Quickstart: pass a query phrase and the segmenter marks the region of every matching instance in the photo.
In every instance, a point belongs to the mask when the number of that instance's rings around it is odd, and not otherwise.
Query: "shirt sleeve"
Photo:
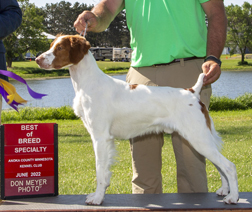
[[[209,0],[199,0],[200,3],[204,3],[208,1],[211,1]],[[225,1],[223,0],[222,0],[223,2]]]
[[[0,0],[0,38],[1,40],[13,32],[20,26],[22,19],[22,13],[20,8],[16,0]]]
[[[199,4],[200,2],[201,4],[206,2],[210,0],[199,0]]]

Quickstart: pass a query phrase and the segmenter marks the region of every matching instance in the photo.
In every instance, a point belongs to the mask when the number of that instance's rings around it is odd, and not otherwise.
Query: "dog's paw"
[[[229,194],[229,187],[222,187],[216,191],[216,194],[220,196],[225,196]]]
[[[230,194],[228,195],[223,199],[224,203],[229,204],[237,204],[237,203],[239,199],[239,195],[238,194],[236,195],[232,195]]]
[[[96,193],[93,193],[89,194],[86,198],[86,204],[91,205],[101,205],[103,201],[104,197],[104,195],[100,193],[94,192]]]

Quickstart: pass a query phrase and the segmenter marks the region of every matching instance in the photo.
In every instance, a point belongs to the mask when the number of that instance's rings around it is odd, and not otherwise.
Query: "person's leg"
[[[132,166],[133,170],[132,185],[132,193],[162,193],[162,177],[161,173],[162,163],[162,155],[163,137],[163,133],[159,134],[153,134],[141,136],[134,138],[130,139],[131,152],[132,156]],[[151,86],[156,86],[155,82],[155,73],[152,68],[141,68],[141,71],[145,71],[145,74],[143,75],[135,69],[131,68],[128,73],[126,81],[132,84],[143,84]]]
[[[205,158],[193,149],[187,140],[186,140],[175,132],[172,135],[172,141],[176,159],[177,165],[177,187],[179,193],[208,192],[207,181]],[[211,88],[204,88],[201,93],[201,100],[208,108],[209,106],[211,92]]]
[[[205,168],[205,158],[195,151],[188,142],[187,140],[186,140],[175,132],[172,135],[172,140],[177,166],[177,187],[178,193],[189,193],[200,192],[200,193],[204,192],[208,192],[207,183],[207,178]]]
[[[175,131],[172,135],[172,141],[176,160],[177,166],[177,184],[178,192],[181,193],[204,192],[208,192],[207,181],[207,177],[205,167],[206,166],[204,157],[194,150],[188,142]],[[168,86],[184,88],[191,88],[196,82],[201,71],[201,64],[204,62],[201,60],[194,60],[190,61],[185,61],[182,63],[177,63],[171,66],[167,69],[160,69],[160,72],[157,76],[159,77],[158,84],[161,86]],[[201,101],[208,107],[209,107],[211,92],[211,87],[207,86],[202,88],[201,95]]]
[[[161,173],[162,163],[162,154],[163,138],[163,134],[162,133],[158,134],[154,134],[146,135],[134,138],[130,140],[132,159],[133,176],[132,181],[132,192],[135,194],[141,194],[145,193],[152,194],[162,193],[162,177]]]

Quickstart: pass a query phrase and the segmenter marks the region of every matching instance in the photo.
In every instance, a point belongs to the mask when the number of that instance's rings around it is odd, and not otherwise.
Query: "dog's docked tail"
[[[200,92],[203,85],[203,81],[205,74],[201,73],[198,78],[197,82],[196,83],[192,88],[192,90],[195,92],[193,93],[199,97]]]

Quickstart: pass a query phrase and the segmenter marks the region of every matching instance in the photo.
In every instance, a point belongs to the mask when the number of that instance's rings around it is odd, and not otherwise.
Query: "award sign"
[[[53,123],[27,123],[23,124],[7,124],[1,125],[1,199],[5,199],[40,196],[53,196],[58,195],[58,125]]]

